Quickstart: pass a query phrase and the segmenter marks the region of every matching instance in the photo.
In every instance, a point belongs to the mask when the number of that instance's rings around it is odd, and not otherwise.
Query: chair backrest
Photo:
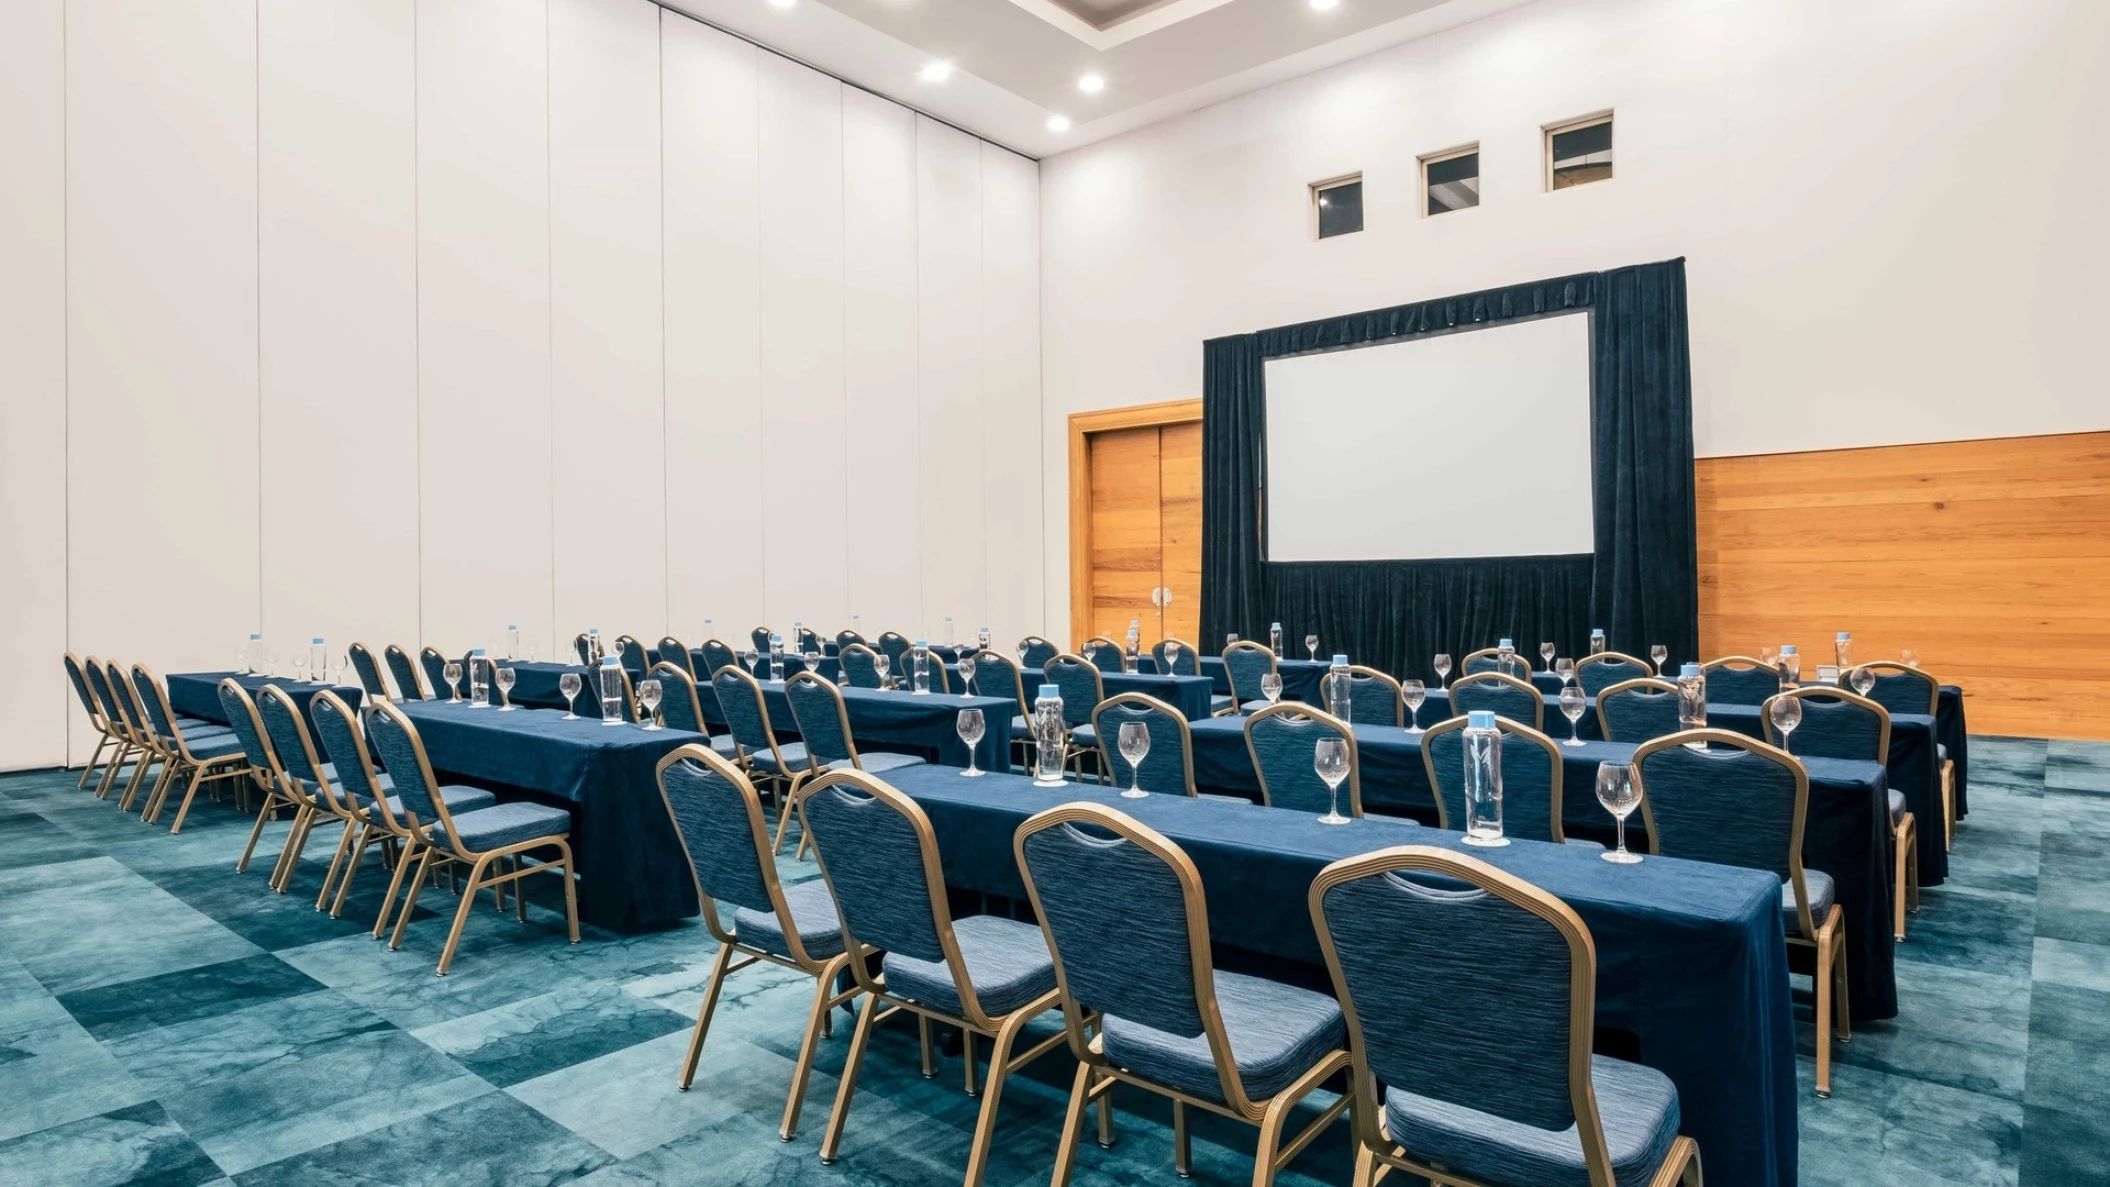
[[[1043,667],[1047,661],[1060,654],[1060,649],[1050,641],[1036,635],[1029,635],[1020,641],[1021,654],[1019,658],[1020,666],[1028,668],[1036,668]]]
[[[420,677],[417,665],[407,651],[398,645],[390,644],[384,651],[384,659],[395,684],[398,699],[407,700],[430,699],[433,694]]]
[[[730,943],[735,935],[717,913],[718,903],[774,915],[793,961],[811,969],[816,963],[805,951],[782,896],[760,801],[752,783],[738,768],[704,746],[690,744],[670,752],[658,764],[657,775],[664,802],[690,867],[705,921],[714,938]]]
[[[733,649],[723,641],[713,638],[705,641],[700,648],[703,655],[706,671],[702,678],[707,679],[714,675],[721,669],[727,667],[740,668],[738,658]]]
[[[877,652],[862,643],[853,643],[840,648],[838,654],[839,669],[852,687],[874,689],[884,687],[877,668]]]
[[[448,837],[453,836],[451,817],[437,790],[439,785],[414,722],[393,701],[373,705],[367,717],[368,738],[392,779],[394,791],[413,825],[435,828]]]
[[[1502,735],[1501,764],[1504,833],[1508,835],[1556,843],[1563,843],[1564,767],[1560,744],[1541,732],[1498,715],[1495,725]],[[1440,827],[1463,831],[1468,820],[1464,784],[1464,730],[1468,719],[1461,715],[1426,729],[1420,743],[1426,775],[1437,803]]]
[[[1122,813],[1099,805],[1075,802],[1038,813],[1022,824],[1013,839],[1016,858],[1053,961],[1073,1051],[1087,1058],[1086,1019],[1101,1014],[1183,1038],[1207,1037],[1226,1100],[1239,1109],[1247,1102],[1215,1000],[1207,908],[1200,876],[1191,859],[1173,842]]]
[[[69,651],[64,654],[63,662],[69,680],[83,709],[99,730],[105,728],[104,714],[90,689],[80,660]]]
[[[838,632],[835,638],[838,648],[838,652],[842,648],[852,644],[866,644],[866,638],[856,630],[845,629]]]
[[[752,629],[750,636],[751,644],[758,656],[765,657],[769,654],[772,632],[767,626],[759,626]]]
[[[1026,700],[1019,662],[995,650],[982,650],[974,656],[974,687],[982,696],[1015,698],[1022,716],[1030,713],[1030,706]]]
[[[148,718],[145,706],[139,699],[137,689],[116,660],[105,660],[103,670],[104,685],[119,716],[135,743],[145,746],[158,746],[158,738]]]
[[[717,695],[720,707],[736,744],[745,751],[777,753],[777,745],[760,685],[750,674],[734,665],[718,669],[711,679],[711,686]]]
[[[784,692],[794,719],[794,724],[812,759],[822,765],[845,761],[854,767],[859,765],[843,698],[835,685],[814,673],[800,672],[786,680]]]
[[[1042,665],[1045,681],[1054,685],[1062,698],[1065,723],[1071,727],[1088,723],[1096,707],[1104,698],[1102,674],[1098,668],[1079,656],[1065,654],[1052,657]]]
[[[661,681],[662,693],[660,708],[664,723],[668,728],[684,730],[709,735],[709,730],[696,683],[684,666],[663,659],[653,669],[651,675]]]
[[[1488,710],[1539,731],[1544,729],[1544,698],[1533,685],[1499,673],[1485,672],[1460,678],[1452,683],[1449,690],[1452,715],[1463,716],[1474,710]]]
[[[1760,704],[1781,690],[1781,673],[1777,666],[1758,659],[1744,656],[1728,656],[1709,661],[1701,665],[1708,703],[1748,705]]]
[[[152,671],[143,664],[134,663],[130,677],[146,722],[154,736],[166,744],[178,743],[180,739],[174,717],[158,679]]]
[[[679,639],[669,635],[660,640],[657,648],[661,662],[677,664],[690,676],[692,684],[696,678],[696,673],[694,659],[689,650]]]
[[[222,680],[216,690],[223,712],[241,745],[246,759],[253,772],[261,778],[275,781],[283,775],[283,769],[272,747],[263,721],[254,700],[238,681],[230,677]]]
[[[942,653],[934,649],[926,651],[926,658],[929,666],[928,675],[928,689],[934,693],[953,693],[958,691],[959,676],[953,666],[945,661]],[[913,681],[913,653],[909,660],[911,667],[909,678]]]
[[[1772,720],[1773,701],[1793,698],[1802,705],[1802,717],[1792,733],[1792,746],[1802,757],[1819,757],[1888,763],[1891,729],[1890,713],[1879,703],[1845,689],[1823,685],[1806,685],[1777,694],[1763,706],[1761,716],[1767,743],[1782,745],[1781,737]]]
[[[821,637],[811,628],[799,627],[794,629],[789,644],[793,649],[801,653],[822,651]]]
[[[1142,693],[1125,693],[1103,700],[1092,713],[1091,721],[1096,733],[1104,770],[1117,773],[1130,767],[1126,758],[1119,758],[1119,730],[1124,724],[1141,723],[1146,727],[1150,740],[1149,748],[1140,765],[1140,772],[1131,772],[1131,785],[1139,774],[1144,790],[1164,793],[1177,791],[1191,797],[1197,795],[1190,728],[1183,714],[1170,704]]]
[[[1659,854],[1768,871],[1793,886],[1804,936],[1815,936],[1801,859],[1808,793],[1807,771],[1791,756],[1770,745],[1731,731],[1705,729],[1678,733],[1640,745],[1633,758],[1634,776],[1640,788],[1641,811],[1653,851]],[[1688,742],[1706,743],[1706,749],[1690,748]]]
[[[372,759],[357,712],[332,691],[324,690],[316,695],[309,708],[316,734],[335,771],[338,790],[347,796],[353,805],[370,808],[381,822],[392,831],[402,828],[387,805],[388,791],[380,785],[375,773]]]
[[[1176,638],[1169,637],[1160,641],[1152,653],[1156,658],[1162,674],[1170,675],[1201,676],[1198,650],[1191,644]],[[1170,666],[1166,664],[1166,647],[1174,648]]]
[[[1349,719],[1352,723],[1404,727],[1406,718],[1400,683],[1388,674],[1364,665],[1351,665],[1347,678]],[[1320,679],[1321,704],[1331,706],[1334,675],[1329,672]]]
[[[1681,727],[1679,716],[1680,704],[1677,685],[1669,681],[1653,678],[1640,678],[1611,685],[1598,694],[1595,707],[1601,735],[1609,741],[1636,745],[1678,731]]]
[[[1332,800],[1314,765],[1316,743],[1326,737],[1340,737],[1346,740],[1349,765],[1342,789],[1347,815],[1361,818],[1359,762],[1354,734],[1351,725],[1310,705],[1286,702],[1256,712],[1245,719],[1244,732],[1265,805],[1322,814]]]
[[[297,703],[285,691],[273,683],[262,688],[257,698],[257,706],[274,751],[280,760],[280,769],[292,784],[289,788],[317,798],[333,806],[337,803],[336,789],[319,769],[324,760],[315,750],[313,739]]]
[[[1889,713],[1938,714],[1940,681],[1930,674],[1896,661],[1875,661],[1860,666],[1868,669],[1876,677],[1867,698],[1883,706]]]
[[[1264,694],[1260,690],[1260,677],[1276,671],[1276,656],[1269,648],[1252,640],[1242,640],[1225,647],[1223,659],[1234,699],[1239,703],[1262,699]]]
[[[1490,673],[1504,674],[1528,683],[1530,676],[1530,661],[1520,653],[1513,652],[1506,667],[1501,658],[1500,647],[1481,649],[1465,655],[1458,672],[1463,676]]]
[[[1082,656],[1103,672],[1120,673],[1124,668],[1124,646],[1107,636],[1094,636],[1084,641],[1075,654]]]
[[[626,634],[618,637],[617,644],[617,651],[621,664],[634,683],[644,678],[650,667],[650,659],[647,648],[642,642]]]
[[[434,647],[426,646],[419,653],[419,663],[434,697],[444,699],[450,687],[445,677],[445,668],[448,662],[444,654]],[[458,681],[454,688],[458,692],[465,692],[466,684]],[[464,681],[467,675],[465,668]]]
[[[888,657],[891,672],[898,678],[905,674],[905,659],[911,648],[911,641],[896,631],[888,631],[881,634],[878,641],[878,651]]]
[[[1590,1184],[1609,1185],[1613,1178],[1591,1079],[1596,961],[1590,932],[1571,908],[1536,886],[1472,857],[1431,847],[1402,846],[1332,863],[1312,883],[1307,903],[1350,1035],[1355,1126],[1368,1147],[1380,1146],[1378,1084],[1556,1133],[1575,1125]]]
[[[368,647],[362,642],[354,641],[347,650],[349,661],[362,690],[369,698],[387,698],[389,692],[379,664]]]
[[[1605,651],[1585,656],[1575,662],[1575,675],[1579,686],[1593,699],[1607,687],[1624,681],[1655,676],[1654,668],[1646,661],[1619,652]]]
[[[85,663],[88,686],[99,708],[99,716],[114,730],[122,736],[130,737],[130,724],[125,715],[124,710],[113,693],[109,679],[109,669],[115,666],[92,656]]]

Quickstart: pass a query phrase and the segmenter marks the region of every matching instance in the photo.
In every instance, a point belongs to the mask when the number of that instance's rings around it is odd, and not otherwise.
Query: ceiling
[[[1331,9],[1316,11],[1309,0],[792,0],[780,9],[769,0],[660,0],[667,5],[1028,155],[1041,158],[1516,6],[1528,0],[1336,0]],[[920,77],[931,63],[948,63],[953,72],[939,82]],[[1080,90],[1078,79],[1096,73],[1106,85],[1094,95]],[[1069,128],[1053,131],[1048,123],[1057,116],[1070,120]]]

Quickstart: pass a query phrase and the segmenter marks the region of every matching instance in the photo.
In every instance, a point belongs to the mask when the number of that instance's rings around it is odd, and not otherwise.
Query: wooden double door
[[[1170,636],[1199,646],[1202,461],[1199,400],[1072,415],[1071,422],[1072,647],[1094,634],[1123,639],[1131,620],[1139,620],[1145,647]]]

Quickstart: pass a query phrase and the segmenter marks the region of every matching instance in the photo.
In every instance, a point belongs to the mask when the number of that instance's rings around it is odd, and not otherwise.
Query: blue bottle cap
[[[1499,639],[1498,648],[1513,649],[1513,642],[1511,638],[1506,637]]]
[[[1601,635],[1605,633],[1601,627],[1593,627],[1591,633],[1594,635]]]
[[[1332,658],[1332,665],[1345,667],[1349,666],[1347,656],[1343,654],[1335,654]]]
[[[260,641],[261,637],[260,633],[251,633],[249,636],[250,641]]]
[[[1836,641],[1850,641],[1850,632],[1841,631],[1836,634]]]
[[[324,638],[319,636],[313,637],[312,642],[313,645],[320,645],[324,644]]]
[[[927,648],[928,645],[926,640],[920,638],[914,641],[914,646],[918,648]]]
[[[620,659],[614,656],[608,656],[603,659],[601,667],[605,668],[620,667]]]
[[[769,638],[772,645],[776,645],[781,644],[783,640],[783,636],[778,633],[772,633]]]
[[[1795,645],[1782,645],[1780,652],[1783,655],[1793,655],[1797,654]]]
[[[1480,730],[1492,730],[1496,728],[1494,711],[1490,710],[1473,710],[1468,713],[1468,728]]]
[[[1058,690],[1051,684],[1043,684],[1037,693],[1036,702],[1054,701],[1059,703],[1062,699]]]
[[[1697,678],[1702,675],[1699,663],[1689,662],[1681,665],[1681,678]]]
[[[598,636],[598,627],[590,627],[588,634],[591,636]]]
[[[479,647],[472,650],[472,656],[479,657],[483,656],[487,653],[484,648]]]
[[[510,631],[517,631],[519,628],[517,624],[509,624],[507,629]]]

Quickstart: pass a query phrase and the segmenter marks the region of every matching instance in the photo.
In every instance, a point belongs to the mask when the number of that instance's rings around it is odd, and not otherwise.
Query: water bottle
[[[784,642],[782,634],[772,632],[769,637],[769,683],[782,683],[784,678]]]
[[[1124,673],[1135,674],[1139,672],[1140,648],[1140,621],[1132,619],[1126,635],[1124,658]]]
[[[603,725],[621,724],[624,716],[622,706],[624,699],[624,674],[619,658],[611,655],[601,658],[599,670],[599,687]]]
[[[1606,635],[1602,628],[1593,628],[1590,634],[1589,654],[1597,654],[1606,650]]]
[[[1851,669],[1851,632],[1842,631],[1837,633],[1835,640],[1835,662],[1840,672],[1845,673]]]
[[[1273,622],[1270,627],[1270,648],[1278,660],[1284,657],[1283,646],[1283,633],[1281,623]]]
[[[1059,692],[1051,682],[1041,686],[1035,700],[1031,726],[1036,748],[1035,785],[1046,787],[1064,786],[1063,776],[1066,733],[1063,702]]]
[[[955,643],[954,618],[948,614],[943,620],[943,644],[950,647]]]
[[[707,640],[715,639],[714,620],[707,616],[703,621],[704,638]]]
[[[1700,665],[1696,663],[1686,663],[1681,666],[1680,676],[1677,681],[1679,704],[1679,721],[1681,730],[1692,730],[1706,728],[1706,688]],[[1705,743],[1691,742],[1686,745],[1695,750],[1705,750]]]
[[[985,626],[974,632],[974,645],[984,651],[989,650],[989,628]]]
[[[507,628],[508,638],[508,644],[507,659],[512,660],[518,660],[521,654],[520,641],[521,643],[520,629],[517,624],[509,624]]]
[[[324,637],[313,637],[311,645],[310,668],[312,681],[317,684],[326,683],[327,652]]]
[[[805,650],[805,632],[802,620],[794,620],[793,627],[790,637],[790,647],[793,652],[802,654]]]
[[[485,648],[476,648],[471,653],[468,663],[468,676],[470,687],[470,702],[472,707],[488,707],[487,666],[485,660]]]
[[[1795,645],[1790,644],[1781,646],[1779,660],[1783,683],[1791,687],[1799,684],[1800,662]]]
[[[851,616],[851,627],[852,633],[857,635],[861,640],[863,637],[861,626],[861,616],[853,613]]]
[[[1465,840],[1467,844],[1493,847],[1509,844],[1503,832],[1501,767],[1500,762],[1501,735],[1491,710],[1470,711],[1463,735],[1464,786],[1467,818]]]
[[[248,637],[248,643],[243,659],[243,674],[256,674],[260,669],[264,655],[264,650],[261,633],[251,633]]]
[[[601,641],[596,627],[590,627],[588,634],[588,653],[587,662],[591,664],[599,664],[605,657]]]
[[[1350,668],[1347,655],[1335,654],[1332,658],[1326,682],[1326,698],[1327,712],[1344,721],[1352,721],[1352,692]]]
[[[930,691],[930,653],[926,639],[917,639],[911,648],[912,688],[913,695],[927,695]]]
[[[1501,638],[1498,642],[1498,670],[1502,675],[1513,676],[1517,675],[1514,668],[1516,653],[1512,638]]]

